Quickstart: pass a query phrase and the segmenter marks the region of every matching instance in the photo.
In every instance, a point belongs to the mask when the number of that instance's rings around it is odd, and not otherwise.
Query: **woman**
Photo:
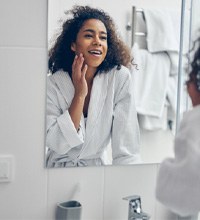
[[[175,139],[175,159],[170,158],[165,160],[161,163],[157,181],[156,192],[156,196],[159,201],[165,205],[174,212],[182,216],[186,216],[196,214],[200,211],[200,170],[199,172],[200,164],[200,38],[198,38],[195,43],[198,48],[195,53],[194,58],[191,64],[191,69],[187,83],[187,89],[193,105],[193,109],[185,113],[185,114],[180,126],[179,131]]]
[[[62,32],[49,52],[49,69],[53,75],[48,77],[47,84],[47,131],[46,144],[48,149],[47,162],[47,167],[59,167],[101,165],[105,165],[104,155],[111,139],[113,164],[131,164],[140,162],[139,145],[139,131],[137,117],[133,95],[133,86],[130,73],[128,69],[131,63],[131,59],[129,51],[117,35],[114,24],[110,16],[103,11],[86,6],[75,6],[72,10],[68,11],[74,16],[63,23]]]

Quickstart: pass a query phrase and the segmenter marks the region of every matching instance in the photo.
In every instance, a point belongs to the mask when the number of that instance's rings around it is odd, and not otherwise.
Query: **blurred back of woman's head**
[[[189,70],[189,74],[187,82],[187,86],[188,92],[191,98],[193,106],[199,105],[200,103],[200,37],[198,37],[194,42],[192,50],[191,49],[190,54],[192,54],[192,59]]]

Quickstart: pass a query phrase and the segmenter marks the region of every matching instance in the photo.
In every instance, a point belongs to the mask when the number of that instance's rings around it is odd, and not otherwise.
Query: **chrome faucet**
[[[129,196],[122,199],[127,200],[129,201],[129,205],[128,220],[149,220],[150,218],[150,216],[146,213],[142,211],[141,203],[141,199],[140,196],[136,195],[132,195],[134,196]]]

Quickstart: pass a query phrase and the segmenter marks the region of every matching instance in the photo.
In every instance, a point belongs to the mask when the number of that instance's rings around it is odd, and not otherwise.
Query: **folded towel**
[[[170,75],[176,75],[178,74],[179,58],[179,53],[177,52],[171,51],[167,51],[168,57],[169,55],[170,65]]]
[[[180,11],[171,10],[165,9],[144,9],[144,14],[146,22],[147,30],[147,45],[148,49],[150,52],[171,51],[179,51],[180,31],[180,21],[181,15]]]
[[[165,106],[164,109],[163,113],[161,117],[157,117],[145,115],[138,114],[138,119],[140,127],[141,128],[147,130],[160,130],[158,129],[166,130],[168,129],[167,116],[167,106]]]

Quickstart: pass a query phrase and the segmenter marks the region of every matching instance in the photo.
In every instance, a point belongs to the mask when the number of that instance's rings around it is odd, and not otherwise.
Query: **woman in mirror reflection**
[[[65,21],[62,26],[62,30],[49,52],[49,70],[51,74],[47,79],[47,108],[46,145],[48,150],[46,160],[47,167],[99,166],[107,164],[106,152],[110,143],[112,150],[112,164],[129,164],[140,163],[139,130],[133,94],[133,84],[129,70],[131,63],[131,57],[128,49],[119,37],[115,28],[114,23],[110,16],[102,10],[89,7],[90,6],[74,6],[66,15],[72,14],[72,17]]]
[[[185,114],[180,125],[180,127],[175,139],[174,149],[175,153],[175,157],[166,159],[161,163],[157,180],[156,193],[157,199],[171,210],[181,216],[185,216],[196,215],[200,210],[200,37],[195,41],[194,48],[198,49],[193,49],[194,55],[193,61],[191,63],[191,71],[190,69],[189,79],[186,84],[187,86],[188,93],[191,99],[193,106],[193,108],[187,112]]]

